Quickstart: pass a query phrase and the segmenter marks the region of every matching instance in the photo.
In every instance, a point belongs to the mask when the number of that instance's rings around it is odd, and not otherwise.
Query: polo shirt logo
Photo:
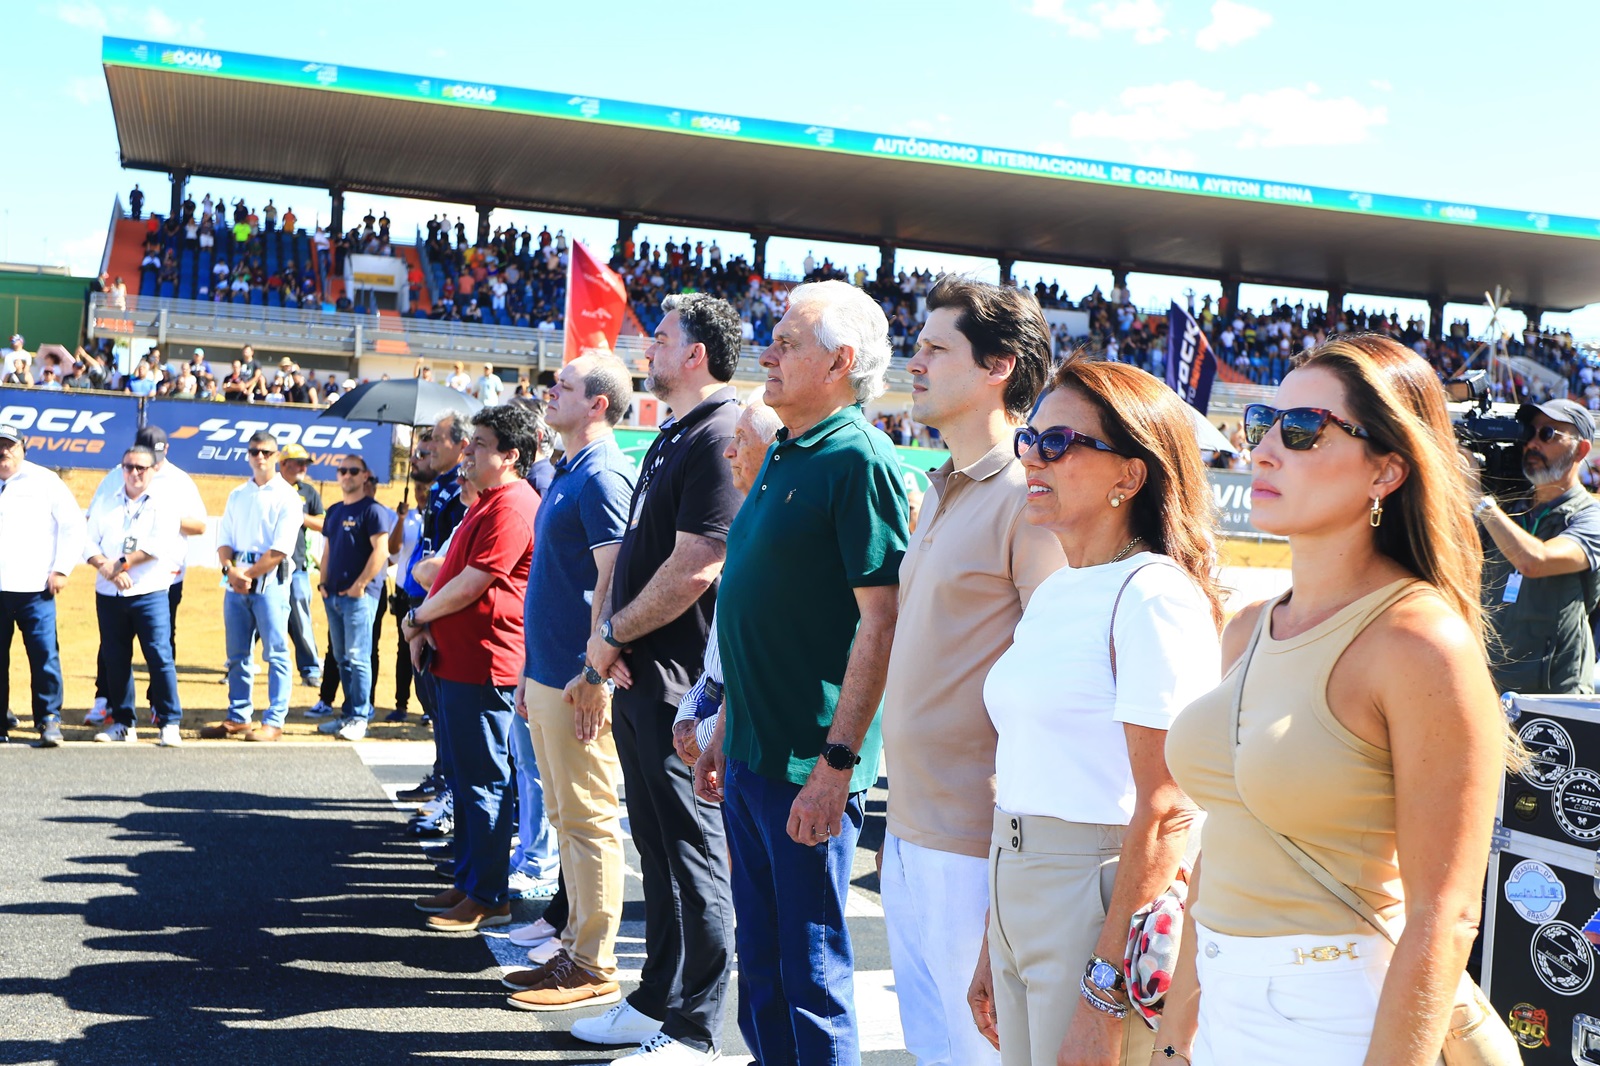
[[[797,490],[792,488],[785,498],[785,503],[792,501]]]

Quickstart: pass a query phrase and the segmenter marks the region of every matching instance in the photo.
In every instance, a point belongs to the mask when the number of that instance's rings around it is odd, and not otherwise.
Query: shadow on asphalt
[[[57,887],[37,894],[58,902],[9,902],[0,906],[9,934],[0,961],[0,1003],[51,1004],[28,1016],[0,1007],[0,1062],[53,1062],[58,1064],[416,1062],[519,1058],[533,1051],[573,1050],[572,1061],[593,1061],[608,1054],[574,1044],[564,1033],[534,1032],[528,1016],[505,1010],[498,975],[478,938],[426,935],[412,900],[441,890],[414,842],[403,836],[392,807],[381,799],[312,799],[219,790],[67,795],[66,803],[127,812],[108,816],[59,810],[44,831],[123,851],[67,853],[27,880]],[[26,971],[53,972],[51,940],[57,952],[102,952],[106,961],[75,965],[61,978],[29,977]],[[61,885],[81,889],[79,901],[62,903]]]

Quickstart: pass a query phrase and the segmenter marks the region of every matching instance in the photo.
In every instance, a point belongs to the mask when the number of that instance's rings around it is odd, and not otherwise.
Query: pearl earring
[[[1119,495],[1112,498],[1110,502],[1113,507],[1120,507],[1124,497]]]

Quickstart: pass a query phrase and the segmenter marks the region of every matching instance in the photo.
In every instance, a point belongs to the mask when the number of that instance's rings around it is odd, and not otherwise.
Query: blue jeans
[[[554,882],[559,875],[560,865],[557,839],[546,813],[542,783],[527,720],[514,715],[511,724],[511,749],[517,784],[519,842],[511,857],[510,868],[538,880]]]
[[[800,786],[760,776],[740,761],[728,760],[723,808],[732,863],[732,887],[736,918],[740,1031],[761,1066],[860,1066],[860,1052],[853,993],[853,949],[844,916],[853,856],[864,818],[859,794],[849,797],[840,834],[823,843],[804,847],[789,838],[786,826]]]
[[[291,665],[287,634],[289,611],[289,585],[268,576],[261,592],[241,594],[230,588],[225,592],[223,607],[228,671],[229,720],[248,723],[254,712],[252,689],[254,679],[253,642],[259,636],[268,672],[269,706],[262,719],[263,725],[281,728],[287,715],[292,679]]]
[[[0,712],[10,706],[9,667],[13,628],[19,629],[30,666],[34,723],[41,726],[47,718],[58,718],[62,707],[63,685],[57,638],[55,599],[42,592],[0,592]]]
[[[310,575],[308,571],[296,570],[291,577],[290,594],[289,636],[293,646],[296,670],[302,678],[311,683],[319,681],[323,672],[314,631],[314,624],[311,609],[311,594]]]
[[[372,630],[377,601],[364,594],[354,598],[332,594],[324,600],[328,621],[332,654],[336,663],[345,697],[342,718],[370,720],[373,714],[372,693]]]
[[[171,611],[167,589],[138,596],[124,597],[96,594],[96,609],[101,646],[100,662],[111,715],[116,722],[131,727],[136,721],[132,658],[133,640],[137,637],[146,662],[150,680],[148,698],[158,725],[178,724],[182,717],[177,694],[177,681],[171,642]]]
[[[511,784],[510,739],[515,687],[462,683],[435,677],[432,682],[439,709],[434,717],[435,736],[441,739],[446,772],[454,797],[455,887],[483,907],[496,908],[508,903],[509,854],[516,815]]]

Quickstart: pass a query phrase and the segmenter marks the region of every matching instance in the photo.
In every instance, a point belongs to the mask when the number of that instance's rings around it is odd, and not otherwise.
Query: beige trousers
[[[1102,932],[1126,827],[1071,823],[1047,817],[1010,814],[996,809],[990,856],[991,916],[989,942],[1002,1066],[1055,1066],[1059,1050],[1081,1001],[1080,978]],[[1132,1012],[1122,1023],[1122,1063],[1126,1066],[1148,1066],[1156,1035]]]
[[[526,682],[525,702],[532,741],[539,767],[548,818],[557,835],[561,866],[569,902],[570,917],[561,935],[562,945],[579,965],[601,976],[611,977],[616,969],[615,944],[621,920],[625,864],[618,792],[620,766],[609,720],[595,740],[586,744],[576,740],[572,706],[564,701],[562,691],[530,681]]]

